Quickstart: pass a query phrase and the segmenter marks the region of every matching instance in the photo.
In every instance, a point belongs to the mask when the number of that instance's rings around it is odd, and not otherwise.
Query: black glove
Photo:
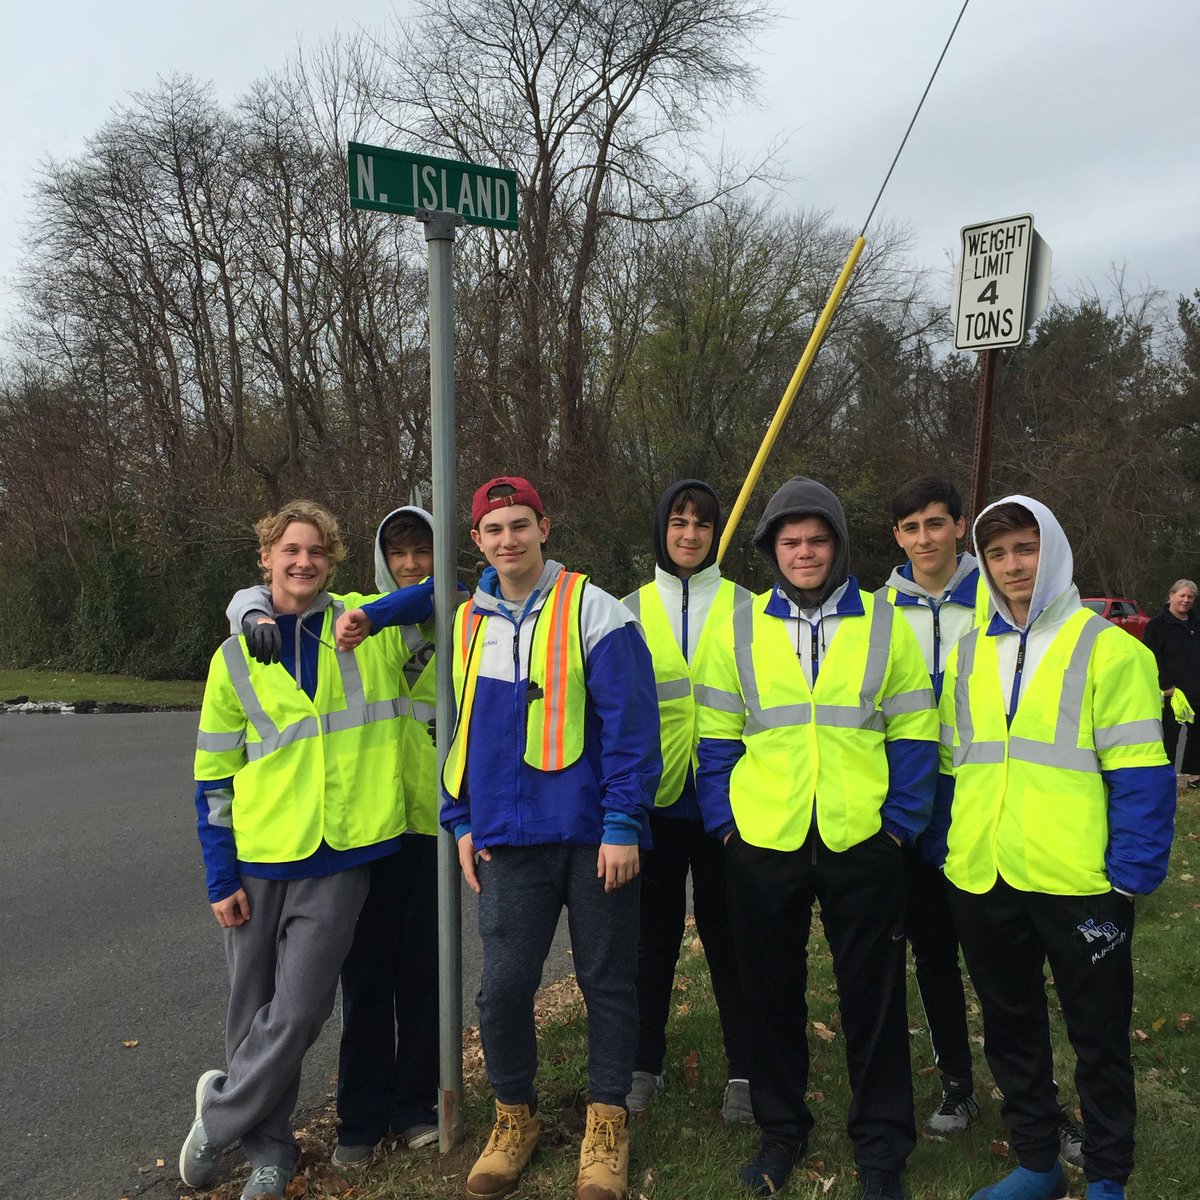
[[[260,663],[267,664],[279,662],[281,658],[281,637],[278,626],[273,620],[262,622],[260,612],[251,612],[242,620],[242,628],[251,657]]]

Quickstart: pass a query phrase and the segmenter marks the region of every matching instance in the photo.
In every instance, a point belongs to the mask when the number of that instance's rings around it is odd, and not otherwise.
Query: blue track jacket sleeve
[[[722,839],[736,827],[730,801],[730,780],[735,765],[745,752],[745,743],[742,739],[701,738],[698,747],[698,766],[696,772],[696,793],[705,828],[708,833]]]
[[[1150,894],[1165,880],[1173,835],[1176,800],[1176,784],[1173,766],[1165,764],[1160,766],[1125,767],[1102,772],[1108,791],[1109,839],[1105,854],[1106,870],[1111,884],[1119,890],[1135,894]]]
[[[884,743],[889,771],[888,793],[880,810],[883,829],[899,838],[904,845],[912,845],[929,824],[938,772],[937,742],[931,741],[900,739]]]
[[[429,621],[433,616],[433,580],[429,580],[397,590],[362,605],[363,611],[371,621],[375,631],[397,625],[414,625]]]
[[[944,867],[948,854],[948,838],[955,783],[952,775],[939,772],[935,789],[933,810],[929,824],[917,843],[922,858],[931,865],[939,869]]]
[[[601,762],[605,826],[603,840],[615,844],[629,844],[633,818],[640,832],[647,829],[662,770],[657,696],[651,656],[640,629],[634,622],[627,622],[603,636],[587,655],[585,677],[589,699],[600,723]]]
[[[196,782],[195,802],[197,811],[197,825],[205,867],[207,890],[210,903],[216,903],[232,895],[242,886],[238,868],[231,813],[233,793],[233,778]]]

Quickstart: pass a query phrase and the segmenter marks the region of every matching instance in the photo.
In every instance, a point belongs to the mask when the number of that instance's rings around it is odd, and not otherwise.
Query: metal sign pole
[[[436,657],[436,731],[439,781],[453,727],[452,632],[456,606],[457,568],[455,525],[457,509],[452,265],[455,230],[463,222],[457,214],[421,210],[415,214],[423,224],[428,253],[431,424],[434,534],[435,638],[441,651]],[[440,1076],[439,1133],[441,1153],[447,1153],[463,1135],[463,1113],[460,869],[453,836],[443,829],[438,832],[439,1038]]]
[[[990,347],[979,352],[978,400],[975,427],[972,479],[972,508],[969,514],[969,527],[985,506],[990,483],[993,415],[996,380],[996,368],[999,351]]]

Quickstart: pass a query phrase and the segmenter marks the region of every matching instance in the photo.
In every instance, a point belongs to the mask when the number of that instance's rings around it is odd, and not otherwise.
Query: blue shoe
[[[763,1143],[755,1157],[743,1166],[739,1175],[739,1181],[742,1187],[759,1196],[773,1196],[782,1190],[797,1159],[803,1156],[803,1149],[798,1150],[782,1143],[772,1141]]]
[[[1062,1166],[1057,1161],[1049,1171],[1039,1172],[1019,1167],[1002,1180],[974,1193],[970,1200],[1067,1200],[1067,1186]]]
[[[1114,1180],[1098,1180],[1088,1183],[1086,1194],[1086,1200],[1125,1200],[1125,1190],[1123,1184]]]

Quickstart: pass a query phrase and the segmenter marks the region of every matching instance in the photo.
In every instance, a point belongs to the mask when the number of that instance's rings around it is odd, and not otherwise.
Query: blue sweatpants
[[[551,845],[492,848],[492,861],[480,861],[478,926],[483,948],[483,973],[477,1003],[489,1082],[501,1104],[534,1104],[537,1059],[534,1000],[562,906],[566,905],[576,975],[587,1007],[590,1101],[623,1107],[630,1088],[638,1031],[638,1010],[636,990],[640,879],[607,894],[597,872],[598,846]]]

